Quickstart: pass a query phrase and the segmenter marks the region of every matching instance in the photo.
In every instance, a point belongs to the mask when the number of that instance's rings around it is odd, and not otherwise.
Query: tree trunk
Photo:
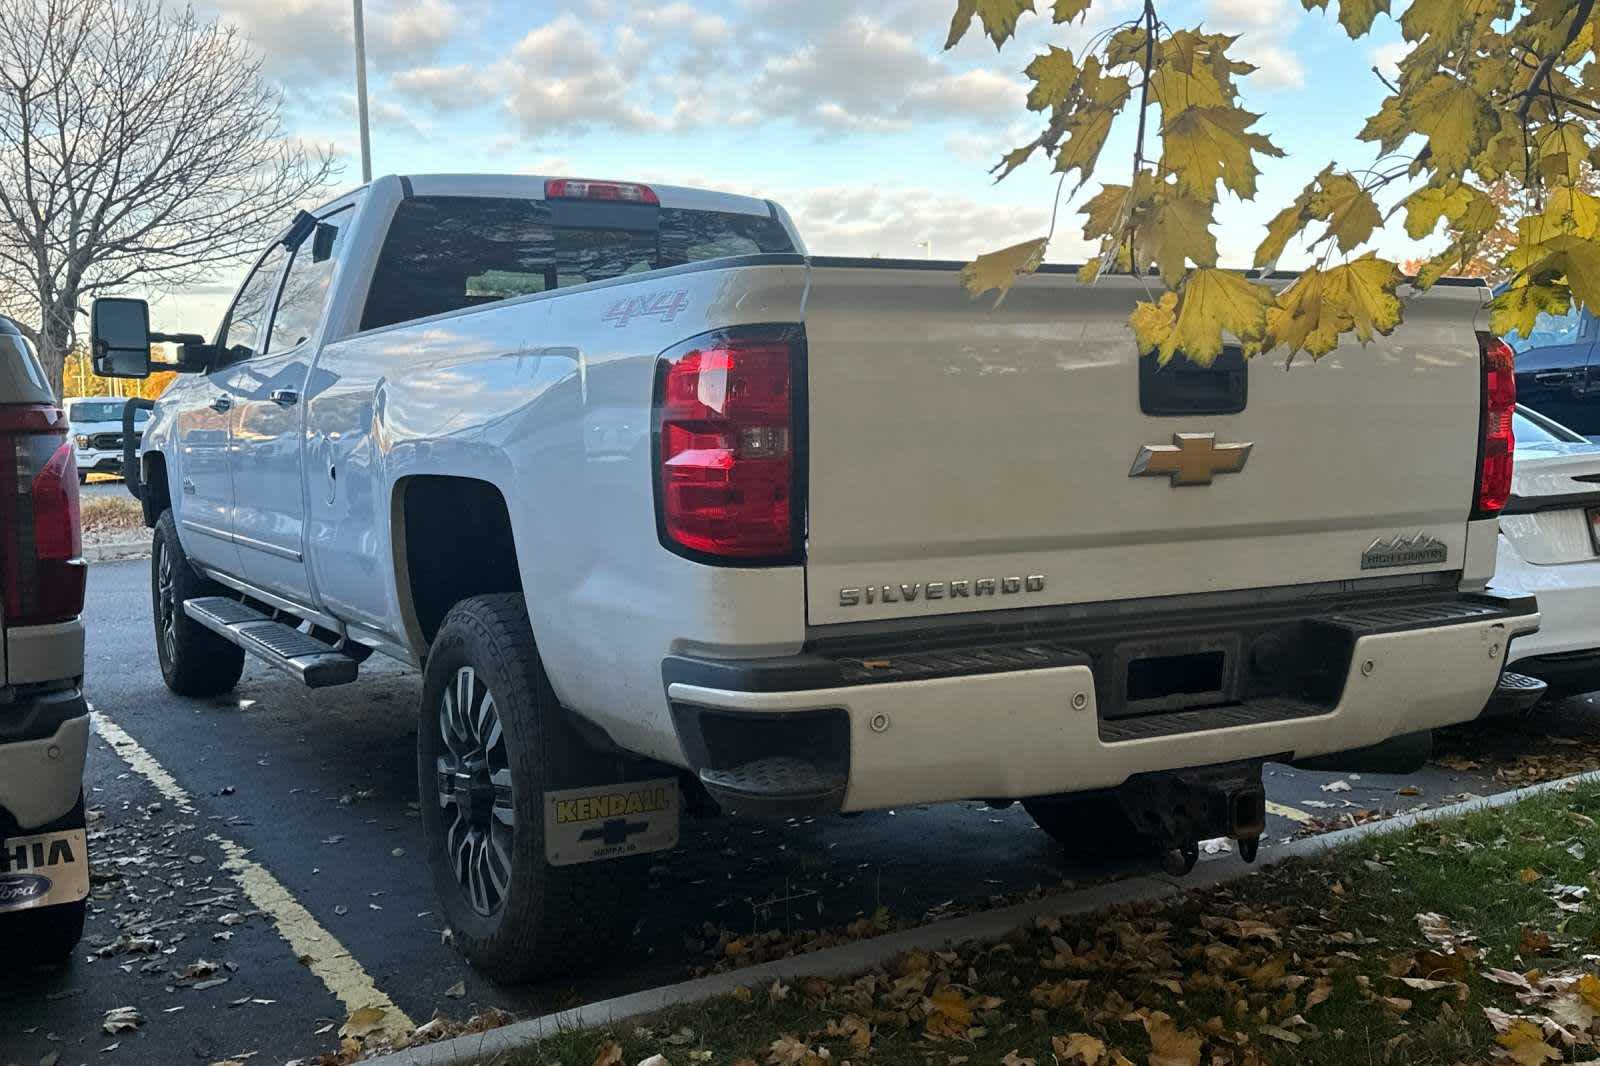
[[[40,361],[57,399],[64,398],[63,386],[64,366],[66,355],[70,351],[73,334],[73,324],[72,317],[75,312],[75,300],[63,297],[42,308],[42,319],[38,345]]]

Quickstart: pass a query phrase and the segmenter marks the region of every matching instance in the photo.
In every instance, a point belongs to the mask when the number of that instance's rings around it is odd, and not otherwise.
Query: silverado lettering
[[[892,585],[876,585],[840,588],[839,603],[842,607],[858,606],[863,604],[913,602],[919,599],[930,600],[992,596],[998,594],[1036,593],[1045,590],[1045,575],[1034,574],[1023,577],[1013,576],[998,578],[964,579]]]

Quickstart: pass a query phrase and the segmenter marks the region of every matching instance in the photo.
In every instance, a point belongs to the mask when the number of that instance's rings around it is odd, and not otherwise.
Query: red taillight
[[[1512,485],[1514,447],[1513,415],[1516,403],[1514,352],[1506,342],[1489,334],[1479,332],[1482,384],[1481,436],[1474,518],[1497,517],[1508,500]]]
[[[547,180],[545,184],[545,199],[583,199],[654,205],[660,204],[657,195],[649,186],[643,184],[559,178]]]
[[[67,421],[57,408],[41,406],[0,407],[0,578],[3,582],[4,621],[7,626],[42,624],[70,620],[82,611],[86,570],[81,551],[79,492],[74,450],[67,436]]]
[[[794,383],[800,342],[797,330],[785,327],[726,330],[695,339],[662,356],[656,392],[658,497],[662,537],[669,546],[691,553],[731,560],[791,561],[796,552],[795,449]]]

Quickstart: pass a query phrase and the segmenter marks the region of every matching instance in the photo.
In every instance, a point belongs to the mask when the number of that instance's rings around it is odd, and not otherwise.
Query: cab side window
[[[281,244],[275,244],[264,256],[243,285],[223,325],[217,344],[224,351],[224,362],[232,363],[251,358],[266,351],[268,319],[288,252]]]
[[[305,342],[315,331],[322,318],[334,273],[346,244],[344,238],[352,212],[346,209],[321,220],[312,234],[306,237],[295,251],[287,272],[272,321],[268,351],[283,352]]]

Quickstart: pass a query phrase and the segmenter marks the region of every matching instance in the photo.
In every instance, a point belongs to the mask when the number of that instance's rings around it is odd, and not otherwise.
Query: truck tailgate
[[[805,311],[809,399],[808,620],[813,625],[1279,586],[1461,569],[1475,478],[1481,383],[1475,326],[1483,289],[1441,287],[1408,305],[1405,325],[1365,349],[1352,340],[1316,364],[1303,357],[1287,370],[1276,356],[1201,375],[1181,361],[1144,379],[1126,317],[1146,288],[1137,278],[1107,278],[1089,287],[1060,272],[1026,279],[998,309],[964,298],[952,264],[863,264],[859,261],[814,259]]]

